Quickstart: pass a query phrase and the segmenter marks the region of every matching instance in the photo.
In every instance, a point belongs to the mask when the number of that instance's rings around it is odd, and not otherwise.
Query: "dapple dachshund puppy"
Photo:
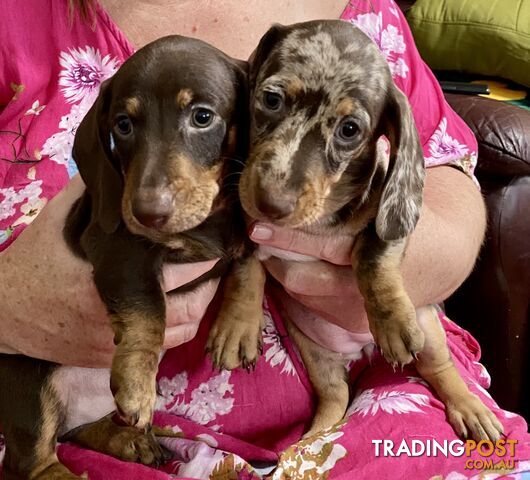
[[[250,152],[239,183],[241,204],[250,217],[312,233],[328,235],[350,235],[355,238],[352,263],[364,301],[373,338],[387,360],[395,366],[407,364],[415,358],[418,371],[432,386],[446,405],[448,418],[458,434],[479,438],[497,439],[503,430],[499,421],[468,388],[452,363],[442,327],[431,306],[418,310],[419,327],[415,309],[403,286],[400,264],[409,237],[420,215],[424,177],[424,163],[422,150],[407,99],[394,84],[386,61],[374,43],[358,29],[344,21],[315,21],[289,26],[273,26],[262,39],[250,62]],[[288,322],[289,333],[298,346],[319,401],[308,436],[342,419],[348,405],[349,395],[345,365],[350,356],[329,351],[303,334],[304,326]],[[213,361],[226,366],[237,366],[240,360],[218,348],[213,348]],[[301,260],[300,255],[293,256],[282,251],[260,247],[261,257],[273,254],[281,258]],[[390,158],[381,153],[379,138],[384,135],[390,142]],[[220,318],[215,328],[235,331],[237,324],[221,325]]]
[[[0,356],[0,421],[6,440],[4,479],[79,479],[58,462],[55,450],[58,435],[122,459],[156,465],[165,458],[150,429],[156,393],[155,378],[165,330],[165,295],[159,282],[163,262],[192,262],[221,258],[216,269],[170,294],[187,291],[230,268],[225,289],[228,295],[219,315],[262,316],[261,295],[246,295],[247,274],[253,275],[252,283],[260,284],[259,261],[247,255],[244,223],[234,180],[247,153],[247,63],[234,60],[201,41],[171,35],[148,45],[129,58],[112,78],[102,84],[99,96],[77,130],[73,154],[87,189],[70,212],[65,229],[66,240],[73,250],[92,264],[95,283],[111,319],[116,348],[111,371],[102,370],[65,367],[24,356]],[[111,418],[114,407],[112,391],[120,425]]]

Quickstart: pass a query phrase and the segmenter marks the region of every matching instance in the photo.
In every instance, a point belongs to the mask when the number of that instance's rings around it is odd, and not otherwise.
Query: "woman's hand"
[[[368,323],[363,300],[358,289],[351,263],[351,254],[354,238],[346,236],[324,237],[267,224],[255,223],[251,230],[251,239],[257,243],[268,245],[314,257],[322,261],[306,262],[290,261],[272,257],[264,262],[266,269],[284,288],[290,297],[317,314],[324,319],[352,332],[363,333],[368,332]],[[289,314],[306,315],[305,309],[298,309],[293,305],[289,305]],[[288,298],[275,288],[274,294],[280,302],[290,302]]]
[[[486,225],[484,203],[479,191],[468,177],[452,167],[443,166],[427,169],[422,215],[410,239],[401,267],[406,289],[416,308],[445,300],[465,279],[471,271],[481,245]],[[351,264],[352,239],[345,237],[319,237],[292,230],[256,223],[251,230],[251,238],[257,243],[312,256],[322,260],[315,262],[294,262],[271,258],[265,262],[266,269],[282,285],[289,296],[327,320],[350,331],[360,333],[369,331],[363,300],[357,287]],[[300,308],[300,316],[305,313]],[[285,297],[280,301],[289,301]]]
[[[70,365],[97,367],[110,366],[114,349],[113,334],[106,311],[93,283],[91,264],[73,255],[64,241],[62,231],[66,217],[72,204],[83,193],[84,185],[78,175],[48,204],[34,221],[7,250],[0,254],[2,285],[0,292],[0,352],[19,353]],[[193,292],[167,297],[167,324],[164,347],[169,348],[191,340],[194,336],[205,311],[216,292],[218,281],[212,279]],[[163,288],[168,291],[185,284],[211,269],[216,261],[209,261],[194,264],[176,265],[166,265],[163,270]]]

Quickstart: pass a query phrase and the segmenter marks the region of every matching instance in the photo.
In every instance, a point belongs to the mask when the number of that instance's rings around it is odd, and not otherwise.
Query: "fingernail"
[[[271,228],[262,224],[255,224],[252,228],[250,235],[251,238],[255,240],[268,240],[272,239],[273,235],[273,232]]]

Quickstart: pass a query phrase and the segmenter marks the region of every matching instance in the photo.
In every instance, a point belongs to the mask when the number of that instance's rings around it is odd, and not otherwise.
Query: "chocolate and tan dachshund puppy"
[[[165,330],[165,295],[159,282],[163,262],[183,263],[222,258],[214,270],[169,295],[196,288],[201,282],[228,271],[227,298],[220,315],[262,315],[261,294],[250,298],[242,287],[249,281],[243,275],[253,275],[253,284],[260,283],[261,270],[251,267],[260,263],[247,252],[244,222],[234,181],[246,156],[248,143],[247,120],[248,102],[247,63],[234,60],[202,41],[173,36],[153,42],[130,57],[112,78],[102,84],[99,96],[77,130],[73,154],[87,189],[71,210],[64,232],[68,243],[75,252],[92,264],[95,283],[109,314],[115,336],[116,349],[109,380],[109,371],[66,367],[22,356],[0,355],[0,421],[6,440],[4,479],[78,479],[58,461],[55,451],[57,437],[61,436],[122,459],[157,465],[165,458],[150,429],[156,393],[155,378]],[[115,407],[119,423],[110,419]]]
[[[353,267],[365,305],[373,338],[387,360],[395,366],[407,364],[417,357],[417,370],[431,385],[445,403],[449,420],[459,435],[497,439],[503,429],[496,418],[468,388],[453,364],[440,323],[431,306],[418,311],[421,327],[417,323],[417,313],[403,286],[400,264],[409,237],[416,225],[421,211],[424,176],[423,153],[407,99],[394,84],[386,61],[374,43],[357,28],[344,21],[315,21],[289,26],[273,26],[262,39],[250,62],[250,152],[240,180],[239,189],[242,206],[250,217],[309,232],[327,235],[350,235],[354,238]],[[349,357],[329,351],[311,340],[289,321],[289,333],[298,346],[319,400],[310,435],[339,421],[346,411],[349,395],[345,366]],[[240,364],[236,348],[229,353],[217,347],[215,335],[212,340],[214,362],[232,368]],[[378,139],[384,135],[391,143],[390,159],[378,153]],[[219,319],[215,328],[236,331],[239,327],[233,322],[222,326]],[[264,254],[285,257],[285,253],[268,249]]]

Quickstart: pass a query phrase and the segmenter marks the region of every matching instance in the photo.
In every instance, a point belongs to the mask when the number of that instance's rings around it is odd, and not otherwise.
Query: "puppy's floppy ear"
[[[249,86],[252,91],[254,89],[258,73],[261,67],[274,47],[280,40],[284,38],[287,32],[287,28],[279,24],[273,24],[260,40],[258,45],[249,58]]]
[[[421,211],[424,179],[425,174],[423,153],[408,100],[398,88],[392,84],[386,109],[383,114],[385,124],[383,128],[390,142],[391,148],[389,166],[386,177],[376,219],[376,232],[380,239],[387,241],[401,239],[409,235],[416,226]]]
[[[92,201],[92,218],[97,220],[103,231],[110,234],[116,230],[121,220],[121,201],[123,190],[123,179],[115,163],[111,149],[110,123],[108,117],[110,104],[111,86],[112,81],[110,78],[101,84],[100,91],[97,99],[80,124],[76,133],[73,149],[73,155]]]

